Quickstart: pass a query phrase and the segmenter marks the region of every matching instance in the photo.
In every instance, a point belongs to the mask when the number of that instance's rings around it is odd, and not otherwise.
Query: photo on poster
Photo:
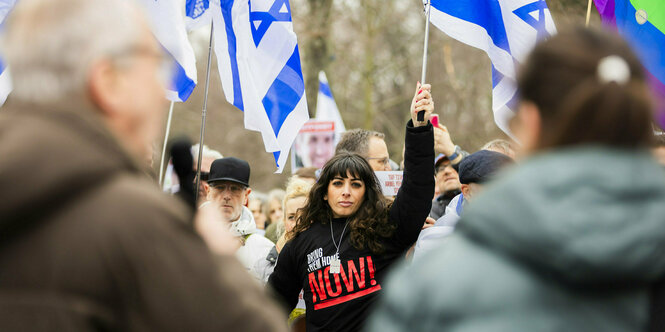
[[[292,172],[304,167],[315,167],[319,169],[323,167],[328,160],[334,156],[335,150],[335,128],[334,121],[330,121],[310,120],[303,126],[295,140],[291,156],[292,168]]]

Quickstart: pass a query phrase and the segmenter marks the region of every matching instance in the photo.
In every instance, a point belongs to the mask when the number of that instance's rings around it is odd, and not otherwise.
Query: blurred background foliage
[[[410,103],[421,75],[425,18],[421,0],[291,0],[294,29],[298,36],[310,116],[314,117],[318,84],[318,71],[324,70],[347,129],[364,128],[384,132],[391,158],[399,163],[404,139],[404,127],[408,117]],[[452,39],[432,25],[430,33],[427,83],[431,84],[437,114],[449,129],[455,143],[472,153],[493,138],[507,138],[495,125],[491,108],[491,78],[489,58],[483,52]],[[289,164],[282,174],[273,174],[276,168],[272,154],[266,153],[259,133],[246,130],[243,126],[243,113],[226,102],[219,77],[216,60],[213,54],[204,143],[226,156],[234,156],[248,161],[251,166],[251,185],[255,190],[266,191],[283,185],[292,172]],[[170,138],[186,136],[195,143],[199,141],[210,28],[207,26],[189,35],[196,52],[199,84],[187,102],[175,104]],[[584,0],[549,0],[548,4],[558,30],[573,25],[584,24],[588,2]],[[162,141],[155,143],[155,167],[157,175],[162,146]],[[599,16],[593,8],[591,18],[591,26],[600,26]]]

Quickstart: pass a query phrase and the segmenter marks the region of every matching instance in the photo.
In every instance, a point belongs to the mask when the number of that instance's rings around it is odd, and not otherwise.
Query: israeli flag
[[[484,50],[488,55],[492,63],[493,109],[495,120],[500,129],[509,134],[508,122],[513,117],[517,99],[516,94],[516,66],[524,61],[539,39],[553,35],[557,32],[545,0],[431,0],[431,22],[438,28],[451,37],[471,46]]]
[[[228,102],[244,112],[244,125],[247,129],[260,132],[267,152],[273,152],[278,168],[277,172],[281,173],[287,160],[290,148],[302,125],[309,119],[303,79],[296,35],[293,30],[289,0],[222,0],[210,3],[210,11],[213,24],[215,50],[224,93]]]
[[[317,98],[316,120],[322,120],[333,121],[335,128],[335,140],[338,141],[342,133],[346,130],[339,111],[334,99],[324,71],[319,71],[319,90]]]
[[[203,26],[211,23],[210,18],[210,0],[186,0],[185,9],[185,22],[187,30],[190,31],[195,30]]]
[[[191,94],[197,83],[197,77],[196,62],[194,52],[188,39],[181,7],[181,1],[177,0],[163,0],[159,1],[151,0],[136,0],[144,9],[150,23],[153,33],[166,52],[171,55],[174,60],[173,76],[170,85],[167,90],[167,98],[172,101],[185,101]]]
[[[0,60],[0,105],[4,104],[9,94],[12,90],[11,77],[10,73],[5,63],[1,57]],[[4,31],[4,21],[7,16],[13,8],[17,0],[0,0],[0,32]]]

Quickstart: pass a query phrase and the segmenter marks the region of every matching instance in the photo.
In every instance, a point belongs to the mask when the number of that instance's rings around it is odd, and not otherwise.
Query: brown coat
[[[86,107],[44,108],[15,105],[0,109],[0,331],[281,331],[286,329],[282,314],[263,295],[240,264],[231,257],[219,257],[216,265],[211,254],[191,226],[192,213],[180,202],[159,192],[108,131],[95,110]]]

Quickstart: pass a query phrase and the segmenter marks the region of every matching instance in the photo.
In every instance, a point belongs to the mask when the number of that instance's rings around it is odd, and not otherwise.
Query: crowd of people
[[[448,127],[428,121],[435,110],[431,85],[418,83],[408,113],[401,165],[391,159],[383,133],[362,129],[346,130],[337,145],[333,156],[318,168],[301,168],[281,187],[262,193],[252,189],[251,164],[198,144],[190,149],[193,157],[201,151],[199,186],[169,177],[162,191],[146,173],[145,158],[160,129],[164,98],[163,53],[139,10],[124,0],[21,0],[4,24],[3,55],[11,67],[14,91],[0,113],[0,285],[0,331],[244,331],[610,331],[665,330],[665,135],[653,126],[654,105],[643,69],[627,44],[615,35],[582,28],[564,31],[538,45],[520,69],[518,80],[520,102],[510,129],[518,143],[496,138],[472,153],[455,144]],[[395,197],[385,195],[375,172],[402,171],[402,183]],[[181,199],[184,187],[198,193],[194,209]]]

